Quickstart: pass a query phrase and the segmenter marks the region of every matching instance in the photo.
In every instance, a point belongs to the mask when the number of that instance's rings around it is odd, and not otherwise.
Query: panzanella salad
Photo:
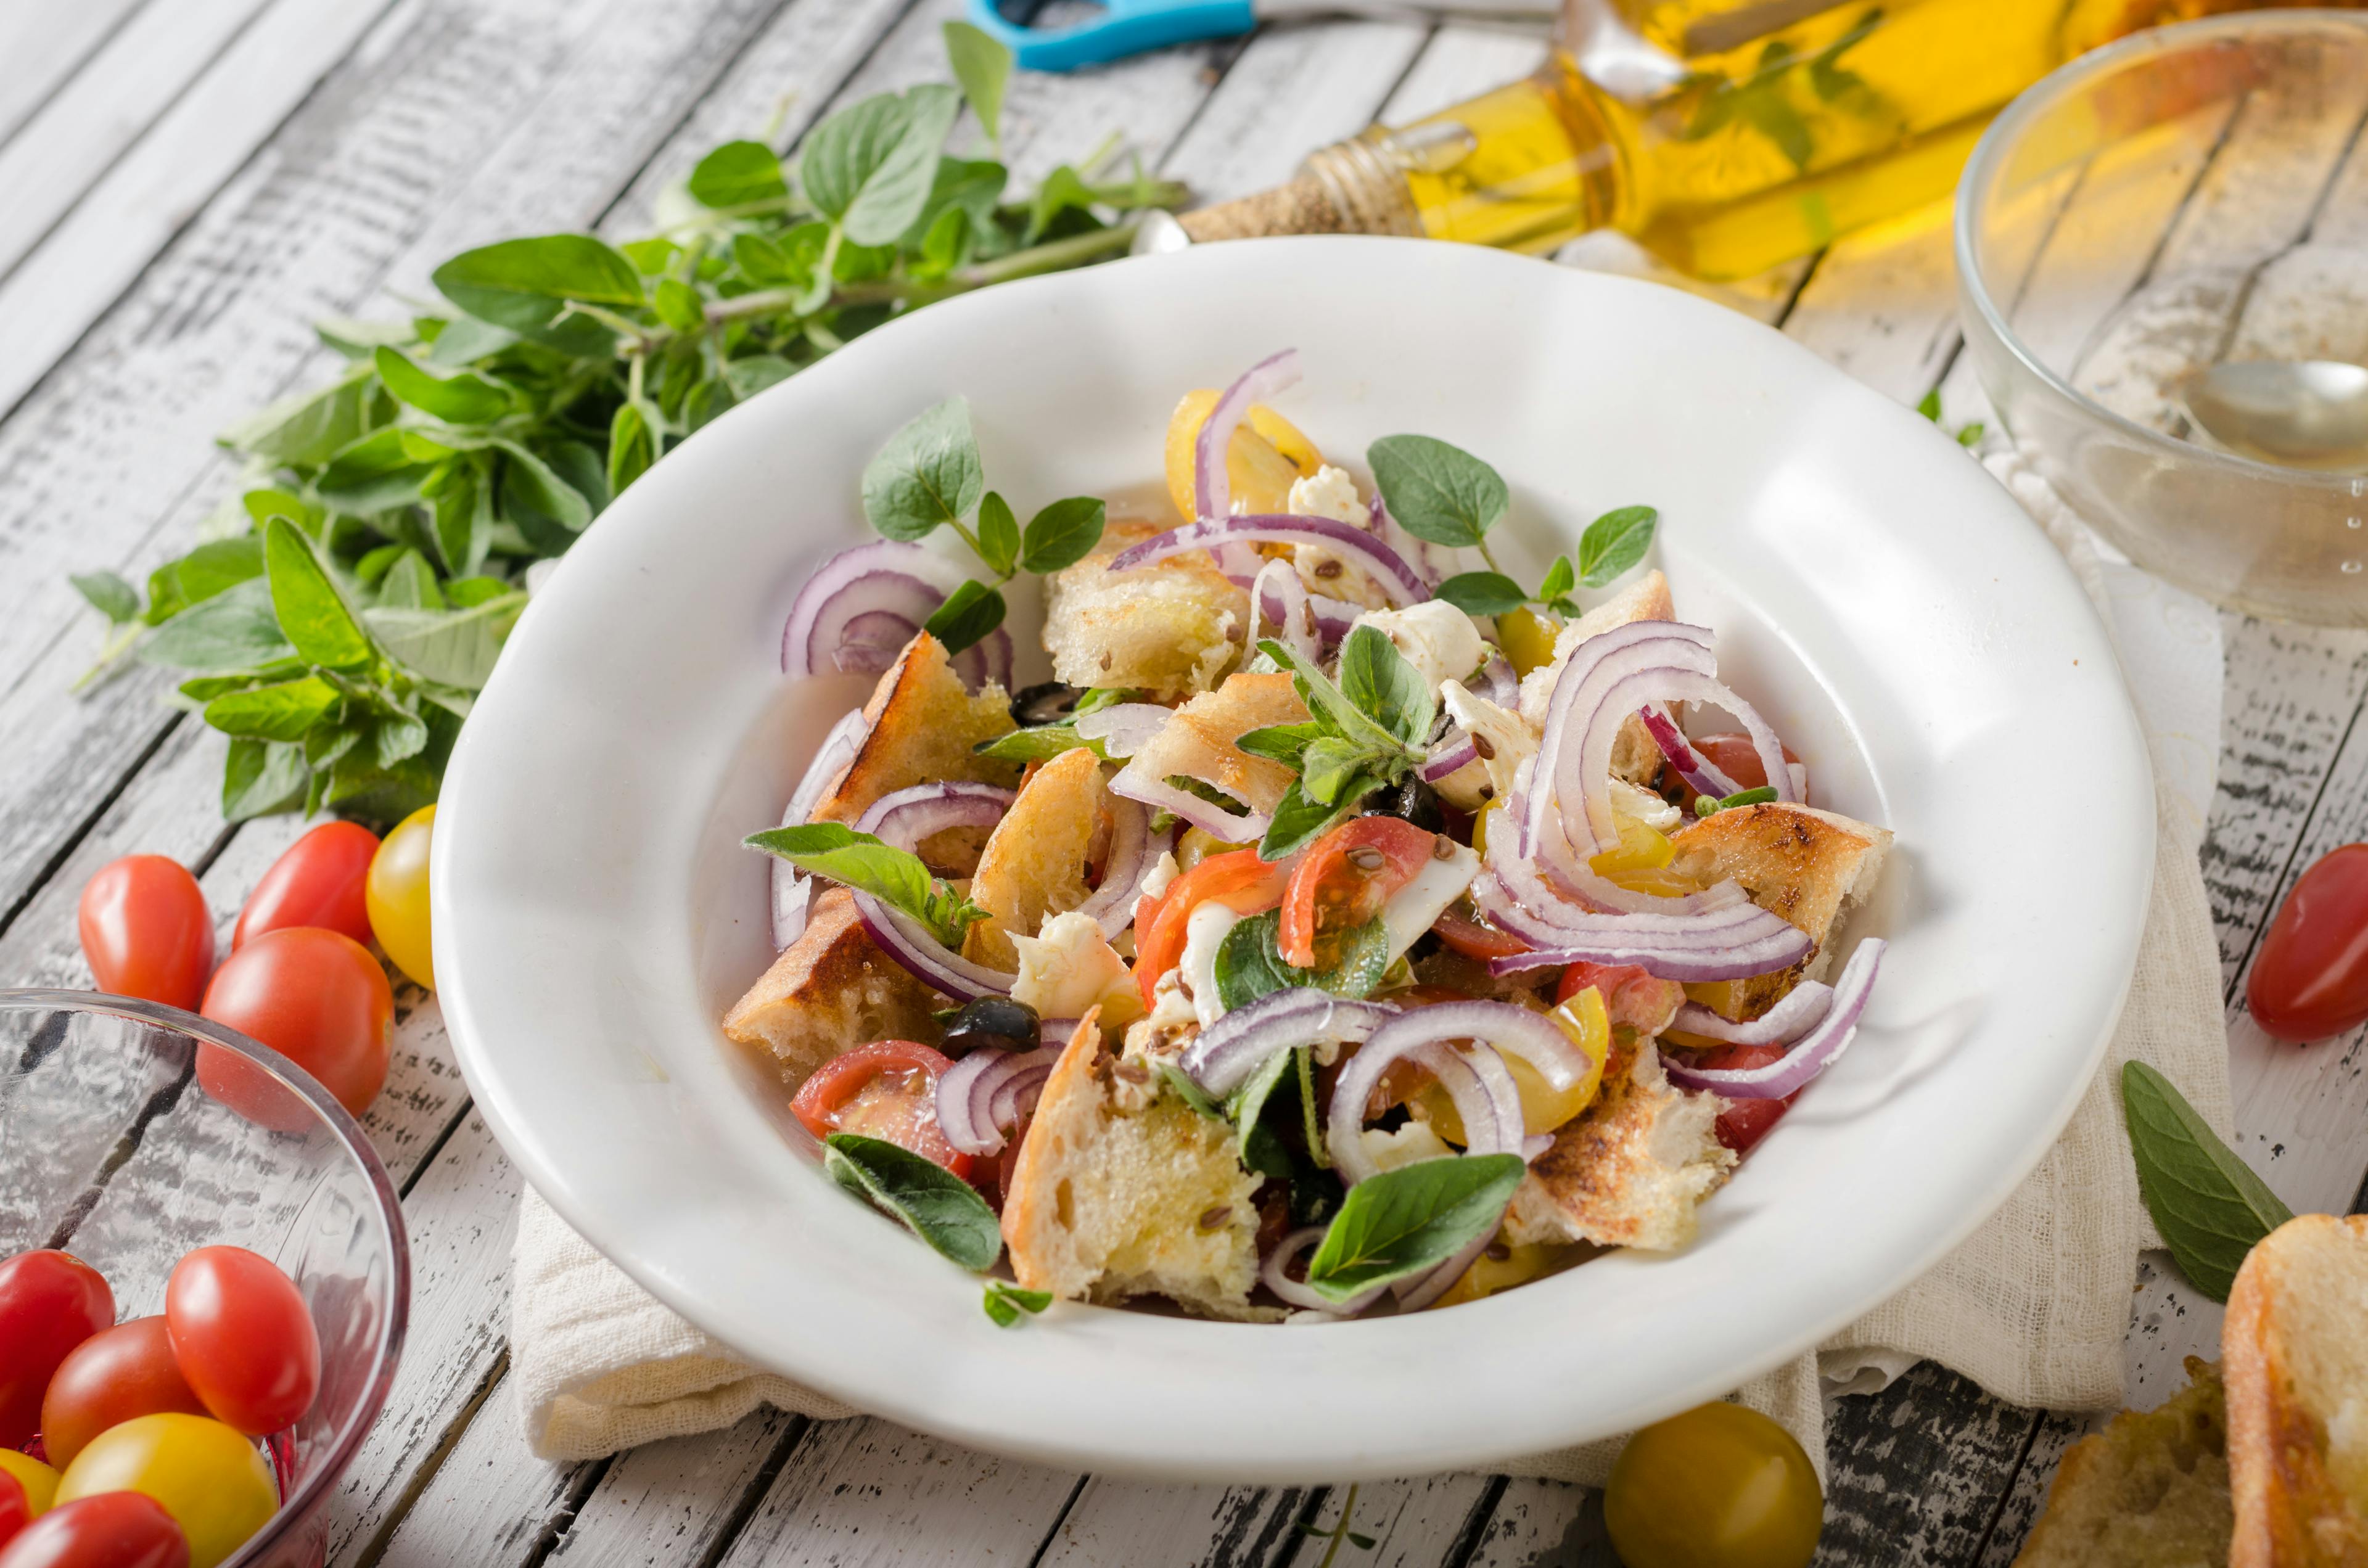
[[[1682,620],[1647,556],[1656,517],[1645,506],[1607,513],[1531,592],[1497,568],[1486,536],[1509,509],[1506,483],[1479,458],[1420,435],[1373,443],[1368,491],[1268,405],[1298,374],[1289,351],[1177,407],[1166,455],[1177,526],[1109,519],[1100,499],[1053,499],[1029,520],[986,482],[964,403],[951,400],[902,429],[865,471],[861,501],[881,539],[834,557],[800,593],[783,637],[789,674],[876,673],[877,689],[832,730],[775,826],[748,839],[773,856],[776,961],[725,1018],[726,1034],[775,1063],[834,1176],[962,1267],[988,1274],[985,1310],[1007,1324],[1051,1301],[1155,1300],[1218,1319],[1318,1321],[1471,1301],[1611,1247],[1672,1250],[1692,1238],[1697,1207],[1854,1035],[1884,949],[1870,937],[1839,961],[1837,920],[1875,881],[1890,833],[1811,806],[1811,771],[1719,676],[1713,631]],[[1018,690],[1001,586],[1022,571],[1046,576],[1043,645],[1058,680]],[[961,535],[982,574],[918,542],[942,527]]]

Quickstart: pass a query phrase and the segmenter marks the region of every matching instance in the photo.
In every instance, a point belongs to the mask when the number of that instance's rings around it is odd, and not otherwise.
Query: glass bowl
[[[2358,136],[2368,104],[2368,17],[2318,11],[2238,15],[2144,32],[2072,62],[2032,87],[1995,121],[1976,149],[1959,187],[1955,241],[1964,341],[2001,422],[2064,497],[2137,564],[2227,607],[2331,626],[2368,624],[2368,478],[2267,465],[2207,445],[2182,411],[2184,381],[2220,359],[2368,359],[2368,143]]]
[[[0,1255],[43,1246],[63,1247],[100,1270],[111,1284],[120,1321],[162,1312],[164,1286],[175,1262],[194,1247],[225,1242],[270,1256],[296,1283],[311,1308],[323,1351],[320,1392],[311,1411],[294,1428],[268,1439],[282,1507],[222,1568],[317,1568],[326,1554],[329,1501],[386,1400],[404,1341],[411,1273],[398,1196],[373,1148],[354,1119],[299,1067],[256,1041],[175,1007],[92,993],[39,989],[0,991]]]

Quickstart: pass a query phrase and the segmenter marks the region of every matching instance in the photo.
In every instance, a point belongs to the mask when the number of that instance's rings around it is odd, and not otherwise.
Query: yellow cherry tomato
[[[1190,870],[1210,857],[1246,848],[1250,846],[1220,840],[1211,834],[1198,827],[1188,827],[1178,839],[1175,852],[1179,870]]]
[[[279,1499],[270,1468],[252,1439],[223,1423],[198,1415],[170,1413],[141,1416],[108,1428],[83,1449],[59,1481],[54,1501],[60,1505],[104,1492],[138,1491],[153,1498],[171,1515],[188,1540],[190,1568],[212,1568],[234,1553],[275,1512]]]
[[[1823,1497],[1815,1471],[1798,1441],[1769,1417],[1741,1405],[1721,1403],[1701,1406],[1636,1432],[1616,1460],[1604,1497],[1605,1522],[1612,1543],[1626,1568],[1804,1568],[1815,1553],[1822,1525]]]
[[[1500,1242],[1492,1244],[1432,1305],[1438,1308],[1474,1301],[1530,1281],[1544,1272],[1548,1266],[1567,1248],[1549,1244],[1531,1244],[1509,1247]]]
[[[1503,808],[1502,801],[1490,801],[1473,820],[1471,846],[1475,853],[1486,858],[1488,826]]]
[[[1523,608],[1517,608],[1496,617],[1498,644],[1518,675],[1524,676],[1538,669],[1553,665],[1555,642],[1562,627],[1553,617]]]
[[[1607,877],[1622,872],[1667,867],[1673,858],[1674,849],[1668,838],[1645,823],[1614,812],[1621,841],[1618,847],[1597,854],[1589,858],[1590,869]]]
[[[23,1488],[30,1516],[38,1517],[51,1506],[60,1479],[59,1472],[51,1466],[16,1450],[0,1448],[0,1472],[12,1476]]]
[[[1611,1024],[1601,991],[1590,985],[1549,1013],[1590,1064],[1588,1070],[1570,1088],[1556,1090],[1525,1059],[1508,1051],[1501,1056],[1520,1096],[1525,1133],[1535,1135],[1551,1131],[1571,1120],[1589,1105],[1599,1092],[1611,1042]],[[1423,1118],[1444,1141],[1462,1146],[1468,1141],[1452,1097],[1434,1081],[1426,1081],[1410,1102],[1421,1108]]]
[[[366,903],[372,931],[381,948],[402,972],[425,988],[434,990],[429,904],[429,856],[436,807],[429,804],[407,817],[384,839],[370,866],[366,884]]]
[[[1321,454],[1303,434],[1265,405],[1253,404],[1228,447],[1228,479],[1235,510],[1255,513],[1287,513],[1290,487],[1295,479],[1314,474],[1322,464]],[[1172,415],[1166,440],[1166,470],[1171,498],[1181,515],[1190,519],[1197,515],[1194,471],[1199,433],[1221,394],[1217,389],[1201,389],[1186,394]]]

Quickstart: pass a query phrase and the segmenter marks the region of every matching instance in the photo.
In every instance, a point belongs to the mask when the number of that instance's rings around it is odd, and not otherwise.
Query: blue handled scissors
[[[993,0],[969,0],[969,20],[1009,47],[1019,67],[1060,73],[1181,42],[1249,33],[1260,19],[1295,14],[1371,13],[1403,16],[1452,12],[1502,16],[1545,17],[1559,9],[1558,0],[1412,0],[1403,5],[1374,4],[1368,0],[1101,0],[1099,16],[1070,26],[1040,29],[1025,24],[1043,0],[1013,6],[1024,18],[1017,23]]]

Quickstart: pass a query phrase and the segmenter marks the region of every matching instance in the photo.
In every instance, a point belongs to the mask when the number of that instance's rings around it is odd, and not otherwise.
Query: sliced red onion
[[[1488,868],[1474,879],[1470,891],[1475,905],[1497,926],[1529,944],[1536,951],[1491,961],[1506,965],[1500,972],[1578,961],[1638,963],[1661,979],[1703,981],[1774,971],[1801,961],[1813,949],[1806,936],[1775,915],[1746,901],[1733,883],[1734,900],[1679,915],[1588,911],[1554,897],[1551,892],[1513,891],[1504,874],[1520,869],[1518,862],[1499,859],[1497,843],[1492,837]]]
[[[1509,663],[1501,653],[1493,652],[1480,675],[1480,683],[1485,688],[1482,694],[1497,706],[1510,711],[1519,711],[1520,678]]]
[[[1790,762],[1787,766],[1787,773],[1793,786],[1793,798],[1804,804],[1808,802],[1808,771],[1804,763]]]
[[[1224,517],[1230,513],[1230,476],[1227,460],[1233,437],[1253,404],[1268,401],[1295,384],[1301,377],[1296,350],[1286,348],[1259,362],[1232,383],[1218,399],[1198,432],[1195,451],[1194,494],[1200,518]]]
[[[1500,976],[1532,969],[1561,967],[1578,962],[1611,965],[1635,964],[1658,978],[1687,983],[1740,978],[1780,971],[1799,963],[1812,946],[1796,929],[1797,944],[1773,937],[1712,949],[1692,949],[1642,937],[1625,938],[1616,936],[1564,940],[1562,945],[1490,960],[1490,973]]]
[[[1437,548],[1409,532],[1392,516],[1376,484],[1368,504],[1368,526],[1372,533],[1413,565],[1428,585],[1434,588],[1453,567],[1442,568]]]
[[[949,828],[994,825],[1008,812],[1016,792],[993,786],[968,782],[918,784],[883,795],[864,811],[853,825],[856,831],[871,834],[892,846],[910,851],[930,835]]]
[[[799,675],[838,673],[879,674],[891,666],[896,655],[965,575],[957,564],[915,544],[882,540],[834,554],[799,590],[783,632],[782,666],[785,673]]]
[[[1442,1264],[1429,1272],[1403,1279],[1392,1287],[1401,1312],[1422,1311],[1451,1289],[1496,1238],[1502,1221],[1491,1227]]]
[[[1647,704],[1636,714],[1672,768],[1696,792],[1720,801],[1739,791],[1741,787],[1693,747],[1659,704]]]
[[[1834,983],[1830,1010],[1780,1059],[1758,1068],[1709,1071],[1663,1058],[1668,1079],[1682,1088],[1712,1092],[1730,1099],[1782,1099],[1797,1091],[1840,1057],[1852,1040],[1872,990],[1886,942],[1871,937],[1861,941]]]
[[[1324,638],[1307,590],[1293,562],[1279,559],[1267,562],[1258,571],[1249,588],[1252,614],[1249,642],[1253,647],[1263,634],[1263,622],[1272,621],[1278,637],[1310,663],[1320,661]]]
[[[1014,644],[1008,629],[998,626],[985,638],[951,656],[951,665],[973,692],[981,691],[990,683],[1008,687],[1011,685],[1015,656]]]
[[[1076,1017],[1041,1019],[1040,1037],[1044,1044],[1057,1048],[1064,1047],[1074,1035],[1081,1020]]]
[[[1019,1118],[1030,1110],[1060,1054],[1060,1049],[1047,1044],[1033,1051],[1017,1052],[987,1048],[973,1050],[943,1074],[936,1085],[935,1110],[940,1132],[957,1151],[976,1156],[999,1154]]]
[[[1260,1281],[1280,1299],[1292,1305],[1338,1317],[1352,1316],[1372,1304],[1387,1288],[1378,1285],[1344,1301],[1334,1301],[1304,1282],[1289,1278],[1285,1267],[1301,1253],[1318,1244],[1326,1233],[1326,1226],[1309,1226],[1287,1234],[1260,1263]]]
[[[1095,920],[1106,940],[1114,940],[1133,921],[1141,885],[1164,852],[1172,851],[1177,836],[1173,824],[1154,833],[1149,810],[1139,802],[1120,796],[1112,803],[1112,834],[1100,883],[1079,908],[1079,912]]]
[[[1411,1058],[1429,1072],[1453,1102],[1465,1136],[1465,1153],[1474,1154],[1519,1152],[1524,1141],[1523,1116],[1517,1085],[1498,1051],[1486,1044],[1461,1048],[1435,1041],[1411,1051]]]
[[[1363,1040],[1397,1011],[1385,1004],[1340,998],[1313,987],[1295,987],[1271,993],[1225,1015],[1194,1037],[1178,1060],[1179,1068],[1214,1099],[1232,1094],[1274,1054],[1299,1046],[1328,1041]]]
[[[1139,762],[1131,762],[1110,781],[1112,792],[1167,812],[1225,843],[1256,843],[1262,838],[1272,819],[1265,812],[1236,813],[1143,770]]]
[[[988,995],[1008,995],[1018,976],[972,962],[949,949],[916,921],[887,906],[867,892],[854,890],[856,911],[874,942],[900,965],[937,991],[963,1003]]]
[[[843,716],[828,732],[791,797],[780,824],[784,827],[803,825],[825,790],[859,753],[870,725],[861,709]],[[811,881],[785,859],[770,858],[772,931],[777,952],[787,949],[806,927],[812,891]]]
[[[1745,1045],[1789,1044],[1806,1032],[1829,1013],[1834,994],[1832,988],[1819,982],[1805,981],[1797,985],[1763,1016],[1747,1022],[1736,1023],[1695,1002],[1683,1003],[1666,1031]]]
[[[1262,568],[1252,587],[1257,608],[1264,619],[1283,628],[1302,623],[1292,618],[1311,615],[1315,623],[1313,635],[1322,644],[1335,644],[1346,639],[1362,610],[1360,605],[1307,591],[1294,562],[1270,561]],[[1267,572],[1279,568],[1275,581],[1279,585],[1296,585],[1298,597],[1292,597],[1289,586],[1270,588],[1264,585]],[[1305,656],[1315,658],[1295,641],[1290,644]]]
[[[1524,1060],[1555,1091],[1568,1090],[1593,1073],[1593,1064],[1550,1017],[1512,1003],[1474,999],[1429,1005],[1403,1015],[1409,1025],[1418,1022],[1426,1037],[1433,1040],[1477,1040]]]
[[[1363,571],[1400,605],[1428,599],[1430,591],[1420,574],[1393,550],[1361,528],[1329,518],[1292,515],[1247,515],[1228,517],[1211,517],[1166,532],[1130,547],[1112,561],[1111,571],[1132,570],[1194,549],[1213,549],[1226,543],[1276,542],[1312,546],[1337,556]]]
[[[1074,720],[1074,725],[1080,738],[1102,742],[1104,753],[1109,758],[1124,759],[1144,747],[1175,714],[1172,709],[1151,703],[1117,703]]]
[[[1489,1153],[1520,1150],[1524,1135],[1518,1091],[1497,1050],[1500,1044],[1529,1059],[1550,1082],[1565,1088],[1589,1067],[1550,1019],[1512,1004],[1475,1001],[1426,1006],[1399,1014],[1376,1029],[1339,1072],[1327,1110],[1326,1141],[1336,1168],[1350,1186],[1379,1169],[1364,1153],[1361,1141],[1365,1107],[1383,1075],[1397,1059],[1412,1056],[1432,1072],[1455,1101],[1468,1137],[1468,1152]],[[1554,1032],[1550,1045],[1529,1027],[1512,1024],[1504,1015],[1519,1015]],[[1450,1050],[1446,1041],[1474,1039],[1485,1043],[1467,1051]]]
[[[1433,745],[1418,771],[1425,782],[1436,783],[1450,777],[1464,767],[1479,760],[1476,745],[1469,734],[1458,729]]]

